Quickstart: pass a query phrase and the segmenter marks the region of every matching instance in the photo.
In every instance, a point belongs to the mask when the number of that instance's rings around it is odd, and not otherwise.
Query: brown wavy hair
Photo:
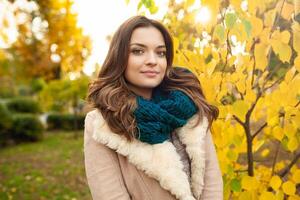
[[[211,128],[211,122],[217,118],[219,113],[218,108],[212,105],[208,104],[203,93],[201,85],[198,79],[186,69],[178,67],[172,67],[173,59],[173,43],[172,38],[168,31],[160,22],[149,19],[143,16],[136,16],[129,19],[122,24],[115,33],[110,44],[108,53],[98,75],[97,79],[90,83],[89,87],[87,100],[93,107],[98,109],[107,123],[110,129],[117,134],[124,135],[130,142],[138,133],[136,121],[133,112],[137,107],[136,96],[129,88],[124,77],[124,73],[128,63],[129,51],[129,45],[132,33],[136,28],[143,27],[153,27],[159,30],[163,36],[166,47],[167,70],[164,78],[160,84],[156,89],[160,89],[164,91],[179,90],[183,92],[191,98],[198,108],[198,120],[195,126],[202,121],[203,116],[207,116],[209,123],[209,128]]]

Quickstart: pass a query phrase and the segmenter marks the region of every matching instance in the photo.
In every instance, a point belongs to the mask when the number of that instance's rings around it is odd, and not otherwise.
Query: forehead
[[[130,44],[134,43],[138,43],[143,44],[147,46],[153,46],[151,45],[158,46],[165,45],[165,42],[162,33],[156,28],[151,26],[149,27],[142,27],[136,28],[133,32],[131,36]]]

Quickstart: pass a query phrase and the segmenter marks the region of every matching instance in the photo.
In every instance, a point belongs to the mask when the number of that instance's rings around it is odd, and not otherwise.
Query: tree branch
[[[293,165],[297,162],[300,157],[300,151],[298,151],[294,156],[294,157],[291,162],[290,162],[288,166],[287,166],[282,170],[277,174],[282,178],[289,172]]]
[[[267,126],[267,122],[266,122],[252,135],[252,139],[253,139]]]

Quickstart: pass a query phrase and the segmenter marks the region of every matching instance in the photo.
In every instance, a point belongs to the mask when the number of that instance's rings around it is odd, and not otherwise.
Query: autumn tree
[[[27,1],[27,6],[23,6],[16,4],[14,14],[17,20],[17,24],[18,36],[15,43],[7,50],[13,57],[13,62],[11,65],[22,71],[22,75],[27,74],[27,77],[42,77],[48,80],[61,78],[64,75],[69,72],[78,72],[82,70],[84,62],[90,54],[91,46],[90,38],[84,35],[82,29],[77,26],[77,16],[72,9],[73,2],[70,0],[59,1],[55,0],[32,1]],[[12,3],[17,3],[14,1],[9,1]]]
[[[239,199],[243,200],[252,199],[299,199],[300,171],[300,55],[300,1],[276,0],[259,1],[233,0],[206,0],[198,1],[192,0],[178,1],[170,0],[168,11],[162,21],[169,29],[173,36],[175,47],[175,65],[187,67],[196,74],[200,81],[208,101],[220,108],[220,115],[213,125],[213,134],[218,156],[223,174],[225,199]],[[141,0],[138,8],[144,7],[148,8],[151,14],[159,10],[154,0]]]

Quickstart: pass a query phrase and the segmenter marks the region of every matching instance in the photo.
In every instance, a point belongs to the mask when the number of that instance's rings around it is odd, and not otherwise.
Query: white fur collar
[[[186,174],[183,169],[183,165],[180,159],[180,157],[172,143],[168,141],[158,144],[152,145],[136,140],[128,142],[124,136],[121,136],[112,132],[107,125],[100,112],[95,110],[97,117],[94,118],[93,125],[94,129],[93,138],[97,141],[109,147],[127,158],[129,162],[136,166],[140,170],[141,170],[150,177],[155,178],[160,183],[161,187],[169,191],[179,200],[191,200],[200,199],[204,183],[205,155],[205,144],[204,140],[208,123],[206,117],[199,125],[194,128],[192,128],[196,119],[196,115],[189,119],[188,123],[183,127],[176,129],[176,131],[182,143],[186,145],[186,150],[191,162],[191,187]]]

